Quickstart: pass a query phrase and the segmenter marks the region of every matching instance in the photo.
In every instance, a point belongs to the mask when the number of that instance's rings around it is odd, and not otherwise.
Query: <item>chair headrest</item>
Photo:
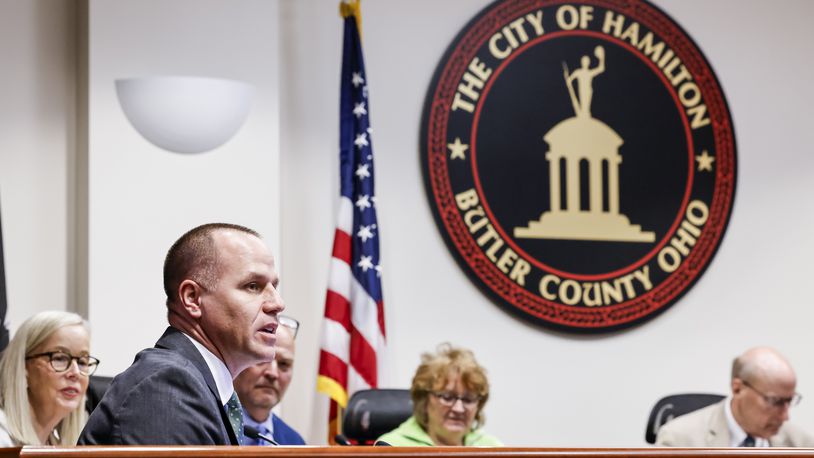
[[[88,387],[86,394],[86,411],[91,414],[95,408],[99,403],[112,382],[113,377],[101,376],[90,376]]]
[[[412,415],[413,407],[409,390],[403,389],[372,389],[356,391],[350,399],[343,420],[343,434],[350,439],[363,443],[375,441],[379,436],[394,429]]]
[[[720,401],[726,397],[719,394],[691,393],[665,396],[658,401],[651,410],[646,429],[645,438],[648,443],[653,444],[655,443],[658,430],[668,421],[679,416],[692,412]]]

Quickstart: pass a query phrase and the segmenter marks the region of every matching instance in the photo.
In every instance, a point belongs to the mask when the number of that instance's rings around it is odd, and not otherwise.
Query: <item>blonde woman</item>
[[[84,406],[89,377],[97,368],[99,360],[89,355],[89,329],[87,323],[77,314],[55,311],[39,313],[25,321],[15,334],[0,360],[0,436],[0,446],[37,445],[75,445],[87,418]]]
[[[413,379],[411,390],[411,397],[413,401],[413,415],[396,429],[380,437],[378,441],[395,446],[499,446],[503,445],[501,441],[480,429],[484,423],[483,408],[489,398],[489,386],[485,369],[477,363],[473,354],[470,350],[454,347],[448,344],[442,344],[436,353],[425,353]]]

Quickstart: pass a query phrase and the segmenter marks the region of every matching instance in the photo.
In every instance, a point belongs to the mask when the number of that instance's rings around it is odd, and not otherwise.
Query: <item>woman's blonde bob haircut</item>
[[[43,445],[35,433],[32,408],[29,401],[25,357],[47,340],[55,331],[66,326],[81,325],[89,332],[89,325],[77,314],[59,311],[47,311],[38,313],[24,322],[17,331],[0,359],[0,406],[5,412],[9,432],[13,440],[21,445]],[[85,395],[83,394],[79,407],[58,423],[54,433],[47,439],[49,445],[75,445],[87,419],[85,408]]]
[[[449,381],[451,375],[459,376],[462,384],[470,393],[479,396],[479,400],[475,417],[472,427],[472,431],[484,425],[485,419],[482,410],[489,397],[489,385],[485,369],[477,363],[473,354],[470,350],[454,347],[448,343],[444,343],[438,346],[436,353],[424,353],[421,358],[422,362],[417,369],[411,385],[411,396],[413,403],[413,414],[420,426],[426,431],[428,422],[427,405],[429,397],[433,392],[443,390]]]

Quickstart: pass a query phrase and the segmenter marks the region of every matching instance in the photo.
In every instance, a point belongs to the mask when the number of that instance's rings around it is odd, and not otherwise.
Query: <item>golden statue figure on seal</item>
[[[528,227],[514,227],[514,237],[521,238],[630,242],[655,242],[655,232],[642,231],[639,225],[633,225],[619,209],[619,169],[622,159],[619,150],[624,141],[611,127],[591,116],[591,105],[594,93],[593,80],[605,71],[605,49],[598,45],[593,51],[598,64],[591,68],[591,57],[587,55],[582,56],[579,67],[569,73],[567,64],[563,63],[564,77],[575,115],[558,123],[542,137],[550,147],[545,156],[549,164],[550,209],[540,215],[539,219],[530,221]],[[581,180],[587,180],[589,193],[588,208],[581,208]],[[580,163],[587,161],[587,175],[580,172]]]

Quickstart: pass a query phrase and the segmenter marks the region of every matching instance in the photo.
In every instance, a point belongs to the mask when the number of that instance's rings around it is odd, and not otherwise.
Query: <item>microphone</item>
[[[249,425],[244,425],[244,434],[248,437],[254,439],[258,439],[263,440],[275,446],[280,446],[275,440],[270,437],[260,433],[257,429]]]
[[[337,444],[344,446],[349,446],[353,445],[348,438],[344,435],[340,433],[335,436],[334,439]]]

